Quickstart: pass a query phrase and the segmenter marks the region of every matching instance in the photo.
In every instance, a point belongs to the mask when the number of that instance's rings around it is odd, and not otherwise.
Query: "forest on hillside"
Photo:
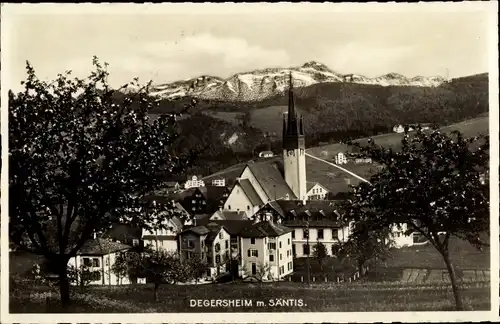
[[[349,83],[324,83],[295,89],[297,107],[304,116],[306,132],[306,144],[309,148],[323,142],[335,142],[392,132],[393,125],[402,124],[431,123],[439,127],[487,114],[489,101],[488,92],[488,74],[482,74],[453,80],[438,87],[421,87],[383,86]],[[260,151],[270,149],[279,153],[281,145],[281,116],[274,114],[272,118],[261,119],[253,118],[273,106],[287,104],[287,96],[280,96],[263,101],[250,103],[204,101],[198,100],[196,107],[187,113],[187,117],[179,120],[179,137],[177,150],[183,153],[195,148],[204,152],[198,156],[198,162],[191,172],[202,174],[208,174],[234,164],[251,159]],[[179,111],[193,98],[185,98],[177,101],[158,100],[158,106],[150,113],[159,114]],[[223,118],[217,118],[205,112],[217,112],[217,116],[228,114]],[[263,126],[263,122],[275,128],[270,131]]]

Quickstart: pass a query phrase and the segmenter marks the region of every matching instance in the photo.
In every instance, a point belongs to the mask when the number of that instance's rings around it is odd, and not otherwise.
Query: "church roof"
[[[248,179],[241,179],[240,181],[239,179],[239,184],[246,195],[249,199],[251,203],[255,206],[259,205],[259,206],[263,204],[263,202],[259,196],[255,189],[251,183]]]
[[[263,161],[261,162],[256,162],[247,164],[253,174],[262,188],[266,195],[269,199],[273,200],[286,197],[288,193],[288,195],[291,199],[296,198],[295,194],[293,192],[286,182],[283,175],[282,168],[282,163],[276,162],[277,161],[271,162]]]

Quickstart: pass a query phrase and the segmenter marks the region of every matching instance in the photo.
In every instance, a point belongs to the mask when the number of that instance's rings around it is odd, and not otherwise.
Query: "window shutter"
[[[251,255],[251,251],[252,250],[248,249],[248,257],[252,256]]]
[[[258,250],[255,250],[255,257],[258,257]]]

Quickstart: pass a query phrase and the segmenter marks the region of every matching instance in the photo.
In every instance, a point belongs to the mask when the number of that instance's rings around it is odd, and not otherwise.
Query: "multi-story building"
[[[326,197],[329,192],[329,190],[320,184],[316,182],[317,183],[311,182],[307,182],[307,189],[306,200],[325,200]]]
[[[204,187],[205,185],[205,184],[201,177],[193,175],[192,177],[185,182],[184,187],[186,189]]]
[[[293,272],[292,236],[291,234],[292,230],[280,224],[275,223],[271,221],[262,221],[254,224],[240,231],[241,260],[240,273],[242,277],[254,277],[259,280],[279,280]]]
[[[306,201],[305,205],[303,201],[295,200],[279,200],[268,203],[260,210],[253,217],[255,221],[272,220],[285,226],[291,229],[292,245],[292,255],[298,257],[303,257],[312,253],[314,245],[318,242],[324,243],[328,255],[335,255],[336,249],[339,243],[347,240],[349,233],[349,224],[343,223],[337,208],[335,201],[320,200]]]

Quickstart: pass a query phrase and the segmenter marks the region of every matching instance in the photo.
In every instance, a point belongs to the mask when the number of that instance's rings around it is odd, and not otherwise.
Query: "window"
[[[294,243],[292,246],[292,255],[294,255],[295,257],[296,253],[296,248]]]
[[[250,211],[250,207],[251,206],[247,205],[247,210]]]
[[[280,250],[282,247],[282,242],[280,240],[279,245]]]
[[[215,245],[215,251],[217,254],[220,250],[220,245],[221,244],[217,243]]]
[[[268,248],[271,250],[276,250],[276,243],[268,243]]]
[[[228,205],[228,210],[231,210],[231,205]]]
[[[281,266],[280,269],[281,269],[281,273],[284,273],[284,266]]]
[[[93,258],[93,267],[100,267],[100,260],[97,258]]]
[[[225,243],[225,248],[228,249],[229,247],[229,240],[226,240]]]
[[[253,249],[249,249],[248,252],[248,257],[258,257],[258,250]]]
[[[308,229],[303,229],[303,238],[306,239],[308,238]]]
[[[225,253],[225,257],[228,261],[229,257],[229,251],[226,251]]]
[[[137,239],[133,239],[132,242],[132,244],[134,247],[139,245],[139,240]]]
[[[251,267],[252,269],[252,275],[256,275],[257,271],[256,263],[252,263]]]
[[[188,248],[194,248],[195,245],[193,240],[188,240],[187,243]]]
[[[83,265],[86,266],[90,266],[91,264],[90,258],[83,258]]]
[[[280,252],[280,260],[282,260],[282,254]]]
[[[332,230],[332,239],[337,240],[338,240],[338,229],[334,228]]]
[[[303,251],[305,252],[302,252],[306,255],[309,255],[309,245],[307,244],[303,244]]]
[[[292,239],[295,239],[295,230],[292,230]]]
[[[222,239],[223,238],[223,234],[221,231],[219,234],[219,238]]]
[[[250,242],[253,246],[255,243],[255,238],[251,238]]]
[[[270,262],[274,262],[274,255],[270,254],[272,255],[269,255],[269,260]]]
[[[323,229],[318,229],[317,231],[318,239],[323,239],[324,237],[324,233]]]
[[[221,256],[220,255],[216,255],[215,258],[216,265],[217,264],[219,264],[221,260]]]
[[[290,245],[291,244],[290,239],[289,237],[288,239],[288,245]]]

